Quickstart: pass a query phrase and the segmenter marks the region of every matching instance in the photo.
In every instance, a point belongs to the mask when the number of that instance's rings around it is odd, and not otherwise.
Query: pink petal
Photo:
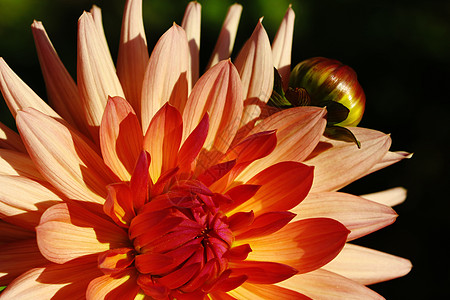
[[[133,108],[139,118],[141,117],[140,109],[142,86],[144,76],[149,57],[145,32],[143,23],[142,12],[142,0],[128,0],[126,2],[123,17],[117,64],[117,74],[123,87],[126,98]]]
[[[2,297],[6,299],[84,299],[88,283],[93,279],[102,275],[97,266],[97,256],[88,256],[63,264],[50,264],[45,267],[31,269],[14,280],[2,293]]]
[[[221,62],[210,69],[202,76],[194,87],[188,101],[183,115],[184,129],[184,137],[191,133],[203,117],[207,112],[210,118],[208,136],[204,145],[205,151],[200,154],[199,163],[203,170],[212,165],[218,162],[219,157],[227,151],[238,129],[240,118],[242,114],[242,86],[236,69],[233,65],[230,60]]]
[[[313,299],[365,299],[382,300],[384,298],[367,287],[349,279],[334,273],[321,269],[319,269],[314,271],[307,273],[294,276],[283,282],[277,283],[278,286],[295,290]]]
[[[137,283],[137,273],[133,270],[128,270],[117,275],[105,275],[96,278],[92,280],[87,288],[86,293],[86,300],[109,299],[135,299],[135,298],[141,289]]]
[[[367,173],[368,174],[372,173],[389,166],[398,162],[404,159],[410,159],[413,155],[414,154],[402,151],[393,152],[389,151],[388,151],[385,156],[370,169]]]
[[[224,60],[229,58],[233,49],[239,22],[242,11],[242,5],[235,3],[229,7],[229,8],[216,44],[210,59],[207,69],[209,69],[220,61]]]
[[[0,190],[0,215],[3,220],[30,230],[33,230],[39,223],[40,218],[43,212],[49,207],[62,201],[61,197],[55,193],[53,188],[47,182],[38,182],[25,177],[0,175],[0,186],[5,187]]]
[[[266,32],[261,23],[262,19],[260,19],[251,37],[245,44],[236,59],[235,64],[242,81],[245,102],[243,115],[241,121],[241,127],[260,116],[260,105],[267,102],[271,95],[273,86],[273,63],[272,52],[269,39]]]
[[[46,210],[42,216],[40,224],[36,227],[37,239],[39,248],[43,256],[53,262],[61,264],[82,256],[99,253],[114,248],[120,248],[129,246],[129,241],[126,232],[121,229],[113,223],[77,205],[57,204]]]
[[[0,254],[1,263],[0,274],[0,285],[7,285],[15,278],[21,274],[33,268],[41,266],[49,262],[40,254],[35,238],[26,240],[13,242],[3,245]]]
[[[398,188],[394,188],[383,191],[370,194],[361,195],[361,197],[375,202],[389,206],[394,206],[402,203],[405,201],[407,193],[406,189],[401,187],[396,187]]]
[[[122,98],[119,97],[109,98],[105,110],[100,127],[100,143],[103,159],[108,167],[123,181],[129,181],[139,155],[142,149],[143,139],[142,130],[138,120],[130,104]]]
[[[279,162],[288,160],[301,162],[313,151],[322,135],[326,125],[325,110],[321,108],[311,107],[299,107],[282,111],[271,116],[261,121],[249,134],[253,134],[261,131],[276,130],[277,140],[277,145],[274,150],[267,156],[254,162],[243,171],[236,179],[244,182],[268,166],[273,165]]]
[[[29,153],[36,166],[47,180],[55,187],[63,193],[69,198],[93,202],[103,203],[106,195],[106,186],[110,183],[117,180],[105,165],[103,161],[91,147],[89,143],[76,133],[52,118],[32,109],[27,109],[18,113],[17,122],[17,126]]]
[[[312,154],[304,163],[315,167],[315,173],[312,192],[335,191],[363,176],[377,163],[385,156],[390,146],[391,142],[390,136],[374,130],[356,127],[351,127],[350,129],[361,143],[361,149],[358,149],[354,143],[343,142],[329,139],[324,137]]]
[[[75,82],[64,66],[54,48],[41,22],[34,21],[31,27],[40,63],[46,86],[48,98],[55,109],[67,122],[74,126],[85,134],[89,134],[86,122],[84,118],[81,101],[76,83]]]
[[[187,38],[183,29],[175,23],[159,40],[152,53],[145,73],[142,92],[142,102],[141,111],[142,127],[145,133],[151,120],[158,110],[167,102],[174,106],[182,113],[191,88],[190,61],[190,53]]]
[[[299,293],[295,289],[287,289],[276,285],[258,284],[244,283],[243,285],[233,290],[228,292],[228,294],[236,298],[231,299],[250,300],[265,300],[269,299],[290,300],[294,299],[303,300],[310,300],[311,298]],[[222,299],[227,300],[231,298],[212,298],[215,299]]]
[[[157,181],[161,174],[177,166],[178,152],[180,146],[182,134],[183,124],[180,113],[173,106],[166,104],[159,110],[152,120],[144,137],[143,148],[149,153],[151,158],[150,169],[150,173],[153,183]]]
[[[412,266],[409,260],[375,250],[347,243],[343,249],[337,257],[323,268],[327,270],[339,274],[364,285],[368,285],[404,276],[411,270]]]
[[[45,180],[36,168],[33,162],[30,158],[28,154],[23,153],[4,149],[0,149],[0,175],[6,175],[21,176],[36,180]]]
[[[28,107],[32,107],[41,112],[47,115],[60,119],[60,116],[49,106],[28,86],[15,74],[0,56],[0,89],[6,102],[13,116],[16,117],[17,112]]]
[[[192,73],[192,84],[196,84],[195,83],[199,77],[199,54],[200,46],[201,12],[201,5],[195,1],[191,1],[186,8],[181,27],[185,30],[188,42],[189,43]]]
[[[111,64],[114,65],[114,63],[111,56],[106,38],[104,31],[102,20],[102,15],[101,8],[95,5],[94,4],[89,12],[92,16],[96,30],[98,33],[98,45],[102,48],[101,50],[103,51],[105,58],[108,58]]]
[[[108,97],[120,96],[124,97],[123,91],[116,73],[115,68],[108,50],[105,44],[103,32],[99,31],[92,15],[89,13],[84,12],[80,18],[78,23],[77,82],[85,116],[90,133],[94,140],[98,141],[98,126],[100,126],[101,121]]]
[[[295,14],[290,4],[281,23],[273,42],[272,47],[274,66],[280,74],[283,82],[283,89],[285,90],[288,88],[290,71],[291,57],[294,27]]]
[[[348,237],[348,240],[353,240],[371,233],[391,224],[396,220],[397,214],[390,207],[367,200],[360,197],[348,194],[336,192],[324,192],[320,193],[310,193],[305,200],[291,211],[297,214],[295,220],[299,220],[316,217],[325,217],[334,219],[345,225],[351,232]]]
[[[17,133],[2,123],[0,121],[0,149],[7,149],[20,152],[26,153],[26,150],[20,137]]]

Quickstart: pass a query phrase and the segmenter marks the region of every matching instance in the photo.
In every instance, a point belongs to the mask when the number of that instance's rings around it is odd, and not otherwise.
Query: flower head
[[[365,285],[405,275],[411,267],[407,260],[346,243],[392,223],[397,215],[390,207],[367,199],[401,200],[405,197],[402,188],[364,197],[335,192],[350,182],[406,157],[406,153],[389,152],[390,136],[363,128],[351,129],[361,143],[360,151],[343,142],[322,137],[327,122],[325,109],[318,107],[297,107],[265,115],[273,83],[273,66],[277,67],[283,79],[289,77],[294,12],[289,8],[272,46],[260,20],[233,64],[229,58],[241,9],[237,4],[230,8],[207,71],[199,77],[198,65],[200,6],[196,1],[188,5],[181,27],[175,24],[163,35],[149,56],[141,18],[142,1],[128,0],[125,6],[117,70],[112,62],[103,32],[99,7],[83,13],[78,22],[77,85],[65,70],[40,22],[34,22],[32,26],[52,108],[45,103],[0,59],[0,87],[11,112],[15,116],[20,136],[1,125],[5,137],[0,142],[0,182],[9,188],[0,191],[0,205],[3,250],[0,254],[2,282],[8,285],[1,298],[60,298],[75,297],[93,299],[303,299],[320,297],[324,289],[335,298],[352,296],[380,298]]]

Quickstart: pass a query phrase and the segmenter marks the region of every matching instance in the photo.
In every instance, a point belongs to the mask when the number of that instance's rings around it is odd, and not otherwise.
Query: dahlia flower
[[[0,233],[2,248],[0,255],[0,285],[9,285],[0,296],[4,299],[315,299],[380,299],[380,295],[364,286],[404,275],[412,268],[408,260],[348,243],[394,222],[396,215],[390,206],[403,201],[406,192],[400,188],[360,197],[336,191],[355,180],[407,157],[407,152],[389,152],[390,136],[377,131],[356,127],[350,129],[361,143],[361,150],[352,144],[323,137],[326,122],[326,108],[301,106],[268,114],[265,105],[272,92],[274,65],[285,82],[289,75],[294,13],[290,7],[271,46],[260,19],[250,38],[233,62],[229,59],[242,7],[236,3],[230,8],[206,72],[199,78],[200,4],[193,2],[188,5],[181,27],[175,24],[160,38],[149,57],[142,20],[142,0],[127,0],[125,8],[116,70],[111,58],[103,31],[99,7],[83,13],[78,22],[77,84],[70,76],[59,59],[41,23],[34,21],[32,28],[51,107],[37,95],[0,58],[0,85],[2,93],[16,121],[20,136],[2,124],[0,128]]]

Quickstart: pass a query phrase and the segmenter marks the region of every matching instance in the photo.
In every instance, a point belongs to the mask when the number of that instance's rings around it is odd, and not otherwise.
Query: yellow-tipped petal
[[[175,23],[159,40],[152,53],[145,73],[142,94],[141,118],[143,131],[146,132],[152,118],[161,107],[167,102],[174,106],[181,114],[190,91],[191,82],[190,67],[190,53],[187,38],[183,29]]]
[[[0,88],[4,98],[13,116],[15,117],[18,111],[26,108],[31,107],[43,113],[53,117],[60,118],[60,116],[49,106],[27,85],[18,77],[0,56]]]
[[[26,150],[20,137],[17,133],[2,123],[0,121],[0,149],[7,149],[26,153]]]
[[[229,58],[233,49],[240,18],[242,11],[242,5],[236,3],[229,8],[225,19],[219,36],[208,65],[207,69],[209,69],[220,61],[224,60]]]
[[[273,58],[274,66],[279,72],[283,82],[283,87],[285,91],[288,88],[290,71],[291,57],[294,27],[295,14],[290,5],[286,12],[281,24],[273,41],[272,46]]]
[[[77,80],[79,91],[83,106],[84,113],[86,117],[90,133],[94,140],[98,142],[98,128],[100,125],[102,116],[107,102],[108,96],[119,96],[124,97],[123,91],[116,73],[110,54],[106,51],[103,39],[91,14],[84,12],[80,18],[78,24],[78,48],[77,71]]]
[[[106,195],[106,186],[111,183],[118,180],[106,166],[103,161],[91,147],[89,142],[75,132],[60,123],[52,118],[32,109],[27,109],[18,113],[17,122],[17,126],[29,153],[36,166],[45,178],[49,182],[69,198],[91,202],[104,203],[104,198]]]
[[[271,96],[273,85],[274,74],[272,52],[269,39],[265,30],[262,24],[262,17],[258,23],[250,38],[244,45],[236,59],[235,64],[241,78],[243,86],[244,98],[245,99],[243,116],[241,120],[241,127],[260,116],[261,110],[261,105],[265,104]]]
[[[138,117],[140,118],[140,105],[142,90],[142,85],[145,72],[149,57],[145,32],[143,23],[142,12],[142,0],[128,0],[126,3],[123,16],[122,27],[117,64],[117,73],[123,88],[127,100],[132,106]]]
[[[327,270],[342,275],[363,285],[369,285],[401,277],[409,273],[412,267],[411,263],[409,260],[375,250],[351,244],[346,244],[343,249],[336,258],[323,268]]]
[[[193,1],[188,4],[185,12],[181,26],[185,30],[190,49],[191,65],[192,84],[195,84],[199,77],[199,58],[200,42],[201,20],[201,6],[197,1]]]
[[[57,112],[69,123],[85,134],[88,134],[87,126],[82,108],[78,90],[75,82],[64,66],[54,48],[41,22],[34,21],[31,27],[41,68],[45,82],[49,100]]]

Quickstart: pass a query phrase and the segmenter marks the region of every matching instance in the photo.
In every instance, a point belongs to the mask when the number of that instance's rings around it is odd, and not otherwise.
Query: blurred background
[[[450,184],[448,151],[449,124],[450,40],[450,1],[408,1],[296,0],[260,1],[240,1],[244,8],[233,54],[233,58],[253,30],[259,18],[264,15],[263,24],[272,40],[290,2],[296,14],[292,61],[294,65],[307,58],[321,56],[337,59],[355,70],[366,95],[366,111],[360,126],[379,130],[391,134],[393,141],[391,150],[414,152],[414,157],[366,177],[345,188],[346,193],[363,194],[398,186],[408,189],[408,200],[395,208],[399,216],[396,223],[356,242],[356,243],[411,259],[414,266],[410,274],[402,278],[371,286],[388,299],[449,299],[448,287],[450,283],[449,197],[447,191]],[[102,8],[104,25],[112,56],[116,58],[124,1],[88,0],[0,0],[0,54],[15,72],[45,100],[46,95],[30,28],[33,19],[42,21],[57,51],[71,74],[76,78],[76,34],[77,20],[83,10],[89,10],[94,3]],[[180,24],[188,1],[169,1],[144,0],[144,19],[149,47],[153,47],[159,37],[175,22]],[[235,1],[209,0],[199,1],[202,5],[201,70],[205,67],[213,48],[228,7]],[[2,100],[0,106],[1,121],[14,128],[14,122]]]

